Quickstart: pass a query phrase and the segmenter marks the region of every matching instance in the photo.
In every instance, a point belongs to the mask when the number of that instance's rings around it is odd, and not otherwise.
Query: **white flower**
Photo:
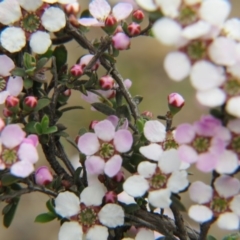
[[[19,4],[17,0],[5,0],[0,2],[0,23],[7,25],[11,24],[15,22],[21,18],[21,10]]]
[[[229,38],[231,38],[235,40],[240,41],[240,20],[236,18],[231,18],[233,19],[228,19],[223,25],[222,30],[225,35]]]
[[[34,52],[38,54],[42,54],[46,52],[46,50],[50,47],[52,42],[51,41],[50,35],[46,32],[41,31],[37,31],[31,35],[30,39],[30,43],[29,43],[32,50]]]
[[[154,2],[153,0],[136,0],[137,4],[142,8],[147,11],[153,11],[157,10],[157,6]]]

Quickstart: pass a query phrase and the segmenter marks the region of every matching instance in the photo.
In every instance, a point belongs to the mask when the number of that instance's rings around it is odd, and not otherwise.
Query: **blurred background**
[[[117,59],[117,68],[124,78],[132,79],[133,85],[131,89],[132,96],[139,95],[145,97],[139,107],[140,112],[147,110],[153,112],[155,119],[157,115],[164,115],[168,109],[167,106],[167,95],[172,92],[178,92],[184,97],[186,101],[185,105],[179,114],[174,118],[174,125],[186,122],[192,122],[196,120],[203,114],[208,112],[208,109],[199,105],[195,98],[195,93],[188,80],[178,83],[171,81],[167,76],[163,69],[163,61],[164,57],[171,49],[160,44],[157,40],[147,37],[138,37],[131,40],[131,48],[127,51],[122,51]],[[35,217],[39,214],[47,211],[45,204],[48,199],[48,197],[40,193],[28,194],[22,196],[14,219],[10,227],[7,229],[0,224],[0,240],[56,240],[58,235],[60,223],[56,220],[46,224],[34,223]],[[74,139],[81,127],[88,127],[91,120],[100,120],[104,119],[104,115],[90,110],[90,105],[82,100],[79,92],[73,92],[69,102],[70,105],[80,105],[84,107],[84,110],[74,110],[68,112],[58,121],[68,127],[68,133]],[[73,65],[80,56],[87,53],[76,42],[72,41],[67,44],[68,52],[68,59],[69,67]],[[191,182],[195,179],[201,179],[209,184],[210,176],[206,174],[201,174],[193,169],[190,170],[195,174],[189,177]],[[70,158],[76,158],[78,152],[62,139],[62,142]],[[87,34],[89,40],[93,40],[97,37],[104,36],[104,31],[94,29]],[[232,0],[232,16],[239,16],[240,0]],[[212,225],[210,231],[217,239],[221,239],[226,233]],[[35,166],[47,165],[44,155],[41,153],[39,162]],[[186,224],[197,229],[197,225],[187,218],[185,212],[183,217],[186,217]],[[87,8],[89,0],[80,0],[81,8],[83,10]],[[182,194],[183,201],[188,207],[190,203],[187,194]],[[5,203],[0,202],[0,211],[5,205]],[[0,216],[0,222],[2,222],[2,216]],[[102,68],[100,72],[105,73]],[[143,24],[142,29],[147,24]],[[110,3],[117,2],[116,0]]]

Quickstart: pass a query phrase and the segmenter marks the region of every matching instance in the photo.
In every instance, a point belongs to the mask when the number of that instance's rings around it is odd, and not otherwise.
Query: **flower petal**
[[[93,0],[89,5],[89,10],[92,16],[97,19],[100,20],[104,21],[109,14],[110,14],[111,8],[109,4],[106,0]]]
[[[158,161],[160,158],[163,152],[163,151],[162,147],[158,144],[153,143],[146,146],[140,147],[139,151],[140,151],[141,154],[145,157],[151,160]]]
[[[85,162],[85,166],[88,173],[93,174],[102,174],[104,170],[105,164],[105,162],[101,157],[97,156],[91,156],[87,158]]]
[[[42,0],[33,0],[35,1],[29,0],[18,0],[18,1],[22,8],[29,12],[33,12],[37,10],[43,3]]]
[[[130,196],[135,197],[140,197],[144,195],[149,188],[149,185],[147,180],[141,176],[137,175],[135,175],[130,177],[124,182],[123,187],[124,191],[128,193]]]
[[[149,203],[153,206],[159,208],[166,208],[170,206],[171,202],[172,202],[170,198],[171,194],[171,191],[168,189],[162,189],[158,190],[149,192],[148,197]]]
[[[37,150],[34,145],[33,145],[29,143],[22,143],[19,148],[18,151],[18,156],[21,160],[26,161],[27,161],[33,164],[37,162],[39,157],[38,154]]]
[[[87,27],[92,26],[100,26],[98,27],[103,26],[106,25],[102,22],[99,22],[97,19],[93,18],[81,18],[77,20],[79,21],[78,22],[82,25]]]
[[[77,222],[65,222],[61,225],[60,230],[58,236],[58,240],[82,240],[83,234],[81,225]]]
[[[47,32],[39,31],[34,32],[36,33],[31,34],[30,41],[30,43],[29,43],[32,50],[34,52],[38,54],[42,54],[46,52],[51,45],[52,42],[50,36]]]
[[[147,121],[144,126],[144,136],[151,142],[161,142],[165,140],[166,133],[165,126],[160,122],[156,120],[149,120],[151,121]]]
[[[16,162],[16,163],[12,165],[10,170],[11,174],[15,176],[24,178],[30,175],[34,170],[33,164],[27,161],[20,161]]]
[[[167,16],[172,18],[176,18],[179,14],[179,8],[181,4],[181,0],[155,0],[156,3],[160,8],[164,16]]]
[[[8,91],[3,91],[1,92],[0,93],[0,104],[6,103],[5,102],[6,100],[9,95],[10,95]]]
[[[204,153],[203,153],[198,156],[198,160],[196,164],[196,166],[200,171],[205,172],[209,172],[215,169],[216,166],[218,161],[218,156],[215,155],[208,152]]]
[[[115,155],[107,161],[105,165],[104,171],[107,176],[112,177],[116,175],[119,171],[121,169],[122,163],[122,157],[119,155]]]
[[[55,199],[55,209],[56,213],[63,217],[64,217],[68,218],[77,214],[80,210],[80,205],[79,207],[80,202],[79,198],[73,193],[68,191],[66,191],[58,194],[58,195]]]
[[[15,65],[11,58],[10,58],[6,55],[0,55],[0,76],[4,76],[3,77],[11,75],[10,71],[13,69],[14,69]]]
[[[240,207],[239,209],[240,203],[240,196],[239,194],[235,196],[234,197],[230,203],[230,209],[236,214],[240,217]]]
[[[227,108],[225,108],[227,112],[233,116],[238,117],[236,118],[240,118],[240,107],[239,109],[240,103],[240,96],[236,96],[231,98],[227,101],[226,107]]]
[[[113,124],[108,120],[103,120],[94,125],[94,129],[95,133],[99,139],[100,139],[107,142],[111,141],[114,137],[115,133],[115,128]]]
[[[21,92],[23,88],[23,81],[22,77],[17,76],[15,77],[9,77],[8,81],[7,86],[6,88],[9,93],[9,95],[14,96],[18,96]]]
[[[119,205],[110,203],[108,204],[107,204],[103,207],[102,208],[98,214],[99,219],[102,224],[110,228],[115,228],[115,227],[123,225],[124,221],[124,213],[123,209]]]
[[[113,7],[112,12],[113,16],[115,17],[117,21],[120,21],[125,19],[130,15],[133,10],[133,6],[129,3],[121,3],[121,2],[117,4]]]
[[[167,188],[171,190],[171,192],[175,193],[179,193],[178,192],[185,189],[189,184],[189,182],[187,178],[188,175],[186,171],[182,170],[183,171],[177,171],[173,172],[168,180],[167,184]]]
[[[151,163],[147,161],[142,161],[144,162],[140,162],[137,168],[138,173],[145,178],[149,178],[152,177],[153,173],[154,174],[157,167],[157,165],[153,163]]]
[[[157,10],[158,7],[157,6],[154,2],[153,0],[136,0],[137,4],[142,8],[147,11],[153,11]]]
[[[135,240],[153,240],[155,239],[153,231],[149,230],[150,229],[140,228],[135,238]]]
[[[118,152],[123,153],[127,152],[131,149],[133,141],[133,138],[131,132],[125,129],[120,129],[115,133],[114,140],[114,144],[115,148]]]
[[[194,128],[191,124],[185,123],[186,124],[182,124],[177,127],[176,130],[174,137],[174,139],[178,142],[176,143],[183,144],[190,143],[192,142],[194,138],[196,133],[195,132]]]
[[[100,237],[103,240],[107,240],[108,238],[109,232],[108,234],[108,229],[106,227],[98,225],[93,225],[87,232],[86,236],[86,240],[99,240]]]
[[[86,155],[92,155],[96,153],[99,149],[100,148],[100,144],[98,139],[96,135],[97,134],[91,133],[86,133],[80,137],[78,141],[78,147],[81,152]]]
[[[0,2],[0,23],[4,24],[5,25],[9,25],[15,22],[21,18],[21,10],[18,1],[14,0],[5,0]]]
[[[190,207],[188,211],[188,214],[190,217],[191,218],[198,222],[202,223],[207,221],[211,219],[212,219],[213,215],[212,210],[211,211],[208,207],[200,205],[194,205]]]
[[[178,149],[179,159],[180,157],[181,161],[188,163],[191,163],[189,164],[196,162],[198,159],[198,155],[194,148],[190,146],[186,145],[181,145]]]
[[[219,218],[217,220],[217,224],[219,228],[224,229],[231,230],[235,230],[239,229],[239,223],[240,225],[239,217],[234,213],[229,212],[225,212],[225,213],[220,214]]]

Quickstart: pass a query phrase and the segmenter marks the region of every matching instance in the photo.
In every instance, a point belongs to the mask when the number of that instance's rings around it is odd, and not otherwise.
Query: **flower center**
[[[27,13],[22,19],[20,25],[21,23],[21,27],[26,31],[31,33],[36,31],[39,28],[40,24],[40,18],[34,13]]]
[[[163,145],[163,149],[166,150],[173,149],[177,149],[178,147],[178,145],[175,140],[171,139],[167,140],[166,140]]]
[[[214,198],[210,205],[211,209],[216,212],[219,213],[226,211],[228,205],[228,201],[225,199],[219,197],[215,197],[217,198]]]
[[[6,82],[1,76],[0,79],[0,92],[4,90],[5,90],[6,86]]]
[[[112,144],[108,143],[103,143],[101,146],[100,152],[99,153],[102,158],[109,158],[113,156],[115,151],[114,146]]]
[[[206,43],[202,41],[198,40],[190,42],[188,46],[187,47],[187,53],[189,57],[193,60],[197,60],[202,59],[206,56],[207,48]]]
[[[189,7],[185,7],[181,9],[180,12],[179,16],[177,20],[184,26],[189,25],[197,21],[198,16],[197,15],[195,10]]]
[[[98,219],[97,213],[92,208],[88,207],[88,208],[83,209],[80,213],[78,217],[79,217],[79,221],[82,225],[86,227],[90,227],[95,224]]]
[[[194,148],[195,148],[198,153],[202,153],[207,151],[210,146],[210,138],[202,137],[198,136],[200,137],[196,137],[193,142],[192,144]]]
[[[150,180],[149,183],[151,187],[155,189],[159,189],[159,188],[163,187],[167,180],[167,176],[166,176],[161,173],[158,173],[154,175],[153,176]]]
[[[236,136],[232,139],[231,144],[231,146],[233,150],[237,153],[240,153],[240,136]]]
[[[236,79],[231,79],[227,81],[226,82],[223,88],[224,88],[225,92],[230,96],[235,96],[240,94],[240,81]]]
[[[6,165],[11,165],[16,162],[17,162],[18,158],[17,157],[17,151],[13,149],[4,149],[2,153],[2,157],[1,155],[3,161],[4,161]]]

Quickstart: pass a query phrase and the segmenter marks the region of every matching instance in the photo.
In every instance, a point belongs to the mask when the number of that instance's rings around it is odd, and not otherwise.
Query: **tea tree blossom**
[[[19,177],[26,177],[31,174],[34,170],[33,164],[38,161],[38,154],[36,148],[37,142],[37,136],[30,135],[29,138],[25,138],[26,134],[20,127],[19,125],[15,124],[11,124],[4,127],[1,131],[0,136],[1,148],[1,152],[0,169],[3,170],[9,168],[12,175]]]
[[[89,5],[89,10],[91,14],[94,18],[81,18],[79,19],[79,23],[84,26],[105,26],[107,18],[111,16],[117,22],[118,22],[127,18],[131,13],[133,9],[132,5],[129,3],[119,3],[114,6],[112,10],[111,11],[111,7],[109,4],[106,0],[92,0],[90,4]]]
[[[171,150],[164,151],[157,164],[146,161],[141,162],[138,166],[138,175],[131,176],[124,182],[123,187],[124,191],[133,197],[139,197],[144,196],[147,191],[148,193],[148,200],[151,205],[155,207],[164,208],[169,207],[172,202],[170,198],[172,193],[177,193],[182,190],[188,186],[187,172],[183,170],[181,171],[179,170],[181,162],[178,156],[177,149],[169,149]]]
[[[94,125],[94,133],[86,133],[79,138],[78,143],[78,147],[81,152],[87,156],[85,163],[86,170],[91,174],[100,174],[105,173],[107,176],[112,177],[116,175],[119,171],[122,165],[122,160],[121,153],[127,152],[131,149],[133,141],[132,135],[129,130],[123,129],[116,130],[113,124],[108,120],[103,120]]]
[[[94,186],[86,187],[80,195],[80,200],[74,193],[66,191],[59,194],[55,200],[55,210],[57,214],[64,218],[68,218],[71,222],[64,222],[61,227],[59,233],[59,240],[65,240],[67,236],[67,238],[74,237],[81,240],[84,234],[86,239],[97,240],[100,238],[104,240],[107,240],[108,236],[108,232],[107,227],[114,228],[123,225],[124,221],[124,214],[123,210],[119,205],[111,203],[105,205],[101,207],[102,200],[105,194],[106,190],[100,185],[96,185]]]
[[[207,185],[199,181],[195,182],[190,186],[189,190],[190,198],[198,205],[192,205],[189,209],[188,213],[191,218],[198,222],[202,223],[210,220],[214,217],[218,218],[217,219],[217,224],[220,228],[224,229],[233,230],[239,228],[240,218],[239,203],[240,205],[240,196],[239,192],[240,188],[240,182],[235,178],[223,175],[215,180],[214,185],[214,189]]]

